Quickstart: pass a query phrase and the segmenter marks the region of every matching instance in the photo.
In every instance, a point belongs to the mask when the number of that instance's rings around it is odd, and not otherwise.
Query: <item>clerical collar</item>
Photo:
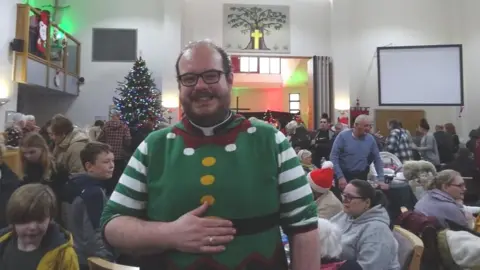
[[[204,136],[212,136],[215,134],[215,130],[229,122],[232,118],[233,114],[230,110],[226,118],[221,122],[211,127],[202,127],[194,123],[190,120],[189,119],[190,124],[202,132]]]

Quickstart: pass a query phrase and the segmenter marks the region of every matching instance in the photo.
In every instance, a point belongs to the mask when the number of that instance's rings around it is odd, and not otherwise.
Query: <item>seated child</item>
[[[114,170],[114,156],[109,145],[98,142],[92,142],[87,144],[80,154],[81,161],[85,169],[86,173],[75,175],[67,184],[65,188],[66,197],[67,201],[62,203],[62,217],[66,225],[66,228],[72,232],[74,238],[76,251],[79,257],[79,261],[81,268],[88,269],[87,257],[99,257],[113,262],[113,255],[104,244],[100,229],[100,218],[105,204],[107,200],[104,189],[104,181],[111,178]]]
[[[77,256],[73,247],[73,240],[72,235],[53,222],[52,217],[56,216],[57,205],[55,196],[53,192],[48,186],[40,184],[27,184],[17,189],[12,195],[7,205],[7,220],[11,226],[5,229],[0,232],[0,269],[5,270],[51,270],[49,269],[58,270],[78,270],[79,268]]]

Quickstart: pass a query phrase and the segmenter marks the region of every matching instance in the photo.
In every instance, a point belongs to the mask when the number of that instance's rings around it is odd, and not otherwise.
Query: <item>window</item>
[[[279,58],[270,58],[270,74],[280,74],[281,72],[281,59]]]
[[[258,58],[256,57],[240,57],[240,72],[245,73],[258,73]]]
[[[290,94],[289,95],[289,112],[295,114],[300,112],[300,94],[298,93],[292,93]]]
[[[259,66],[260,68],[259,73],[264,74],[269,74],[270,72],[270,59],[265,57],[262,57],[258,60],[260,60]]]
[[[259,73],[266,74],[280,74],[280,58],[262,57],[260,59],[259,65],[259,69],[260,69]]]
[[[281,58],[263,57],[255,57],[239,56],[240,64],[240,73],[251,73],[272,74],[281,74]]]

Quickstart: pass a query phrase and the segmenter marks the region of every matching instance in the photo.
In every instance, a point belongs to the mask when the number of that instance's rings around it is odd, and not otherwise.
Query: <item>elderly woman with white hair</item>
[[[6,136],[6,140],[5,145],[8,147],[19,147],[21,141],[23,137],[23,129],[25,126],[25,117],[23,114],[19,113],[15,113],[12,118],[12,121],[7,125],[9,125],[7,129],[5,130]]]
[[[26,135],[26,133],[35,132],[39,132],[41,128],[36,125],[36,120],[34,115],[26,115],[25,118],[25,126],[23,129],[24,135]]]
[[[306,174],[317,168],[312,162],[312,152],[311,152],[308,150],[303,149],[299,151],[298,151],[297,155]]]

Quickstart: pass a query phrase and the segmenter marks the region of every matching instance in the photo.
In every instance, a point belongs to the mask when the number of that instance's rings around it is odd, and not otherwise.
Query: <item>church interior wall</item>
[[[471,129],[479,128],[480,123],[479,119],[480,111],[480,106],[478,105],[480,101],[480,76],[478,75],[480,68],[480,57],[479,53],[480,43],[480,31],[478,27],[480,24],[480,18],[478,15],[478,10],[480,10],[480,1],[457,1],[455,7],[456,11],[459,15],[457,25],[459,25],[454,32],[456,39],[460,40],[463,46],[464,93],[465,104],[461,119],[460,117],[456,120],[462,124],[462,133],[465,139]]]
[[[454,121],[462,134],[466,134],[470,128],[478,126],[475,116],[480,113],[480,109],[476,104],[480,98],[478,88],[480,77],[476,73],[480,64],[476,58],[480,40],[478,25],[480,19],[475,12],[480,6],[476,1],[430,0],[393,0],[389,1],[379,0],[322,0],[318,1],[260,0],[221,0],[185,1],[163,0],[143,0],[139,3],[125,0],[83,1],[61,0],[60,5],[71,5],[68,9],[60,12],[61,23],[68,21],[72,27],[69,32],[82,42],[81,74],[87,82],[81,87],[79,96],[64,111],[78,126],[92,123],[96,116],[107,116],[117,84],[130,70],[132,63],[100,63],[91,61],[92,28],[132,28],[138,30],[138,48],[148,65],[159,87],[163,92],[163,103],[169,107],[178,107],[178,94],[174,68],[176,58],[182,47],[190,41],[207,38],[222,44],[222,8],[224,3],[290,5],[291,24],[291,51],[287,56],[302,56],[323,55],[332,56],[334,63],[334,82],[335,108],[348,108],[359,97],[361,105],[371,107],[371,115],[378,107],[375,50],[377,46],[461,43],[464,48],[464,81],[465,105],[462,118],[458,118],[460,108],[446,107],[424,107],[431,125]],[[15,6],[18,0],[7,0],[9,6],[3,9],[2,21],[7,30],[0,40],[0,51],[5,52],[0,61],[0,96],[7,92],[12,101],[0,108],[0,118],[3,119],[4,111],[16,109],[16,85],[10,82],[11,74],[11,59],[8,54],[8,43],[13,39],[15,24]],[[46,0],[35,0],[39,3]]]
[[[118,0],[112,0],[94,1],[90,0],[78,1],[66,1],[70,8],[62,12],[62,21],[69,20],[74,27],[71,33],[82,43],[81,66],[81,74],[85,79],[85,84],[81,86],[79,95],[65,113],[70,117],[75,124],[82,126],[93,123],[96,117],[107,117],[118,82],[123,80],[132,67],[133,62],[92,62],[92,28],[112,28],[137,29],[137,43],[138,52],[145,60],[159,88],[162,88],[162,54],[167,53],[162,50],[169,44],[162,38],[163,22],[163,1],[151,0],[138,1]]]
[[[13,55],[9,49],[11,39],[14,37],[16,24],[16,6],[19,0],[2,0],[2,7],[0,10],[0,25],[2,25],[2,33],[0,36],[0,98],[8,98],[11,100],[6,104],[0,107],[0,130],[4,130],[5,118],[5,111],[15,111],[17,104],[17,87],[16,83],[12,82],[12,71]]]
[[[457,33],[467,25],[458,23],[462,16],[456,3],[464,1],[436,0],[414,1],[416,0],[396,1],[367,0],[363,1],[350,1],[350,18],[348,30],[348,42],[350,49],[344,52],[349,55],[348,84],[350,95],[350,104],[354,104],[356,99],[359,98],[361,106],[371,107],[371,114],[374,115],[375,109],[421,109],[425,110],[427,118],[432,126],[449,122],[454,122],[463,134],[469,132],[464,130],[476,125],[475,121],[465,122],[466,116],[462,119],[457,118],[461,107],[388,107],[378,107],[378,92],[376,47],[383,46],[427,45],[461,43],[465,41]],[[465,87],[466,95],[476,99],[480,98],[470,87]],[[475,54],[464,53],[464,60],[473,58]],[[468,70],[468,65],[463,67]]]
[[[291,51],[285,56],[305,56],[310,57],[314,55],[325,56],[330,55],[330,0],[310,1],[294,1],[282,0],[278,1],[266,0],[255,1],[249,0],[245,1],[233,0],[224,1],[210,0],[197,1],[187,0],[185,4],[182,35],[185,46],[190,41],[208,38],[221,45],[223,41],[223,20],[222,15],[224,3],[272,5],[290,5],[290,35]],[[257,79],[254,74],[247,82],[243,79],[244,74],[236,74],[239,88],[234,89],[232,97],[232,107],[235,106],[236,96],[240,97],[239,106],[255,111],[276,110],[289,111],[289,93],[301,93],[301,109],[303,119],[308,118],[308,81],[306,67],[306,59],[301,65],[294,63],[291,70],[282,75],[282,78],[273,78],[275,75],[261,75]],[[305,78],[302,82],[296,82],[293,86],[291,77],[296,69],[296,74],[303,73]],[[262,82],[255,85],[250,81],[258,79]],[[273,54],[262,54],[268,56]],[[276,55],[281,57],[282,53]]]
[[[246,112],[265,112],[269,110],[274,111],[288,112],[292,109],[300,110],[302,119],[307,123],[309,119],[308,111],[313,110],[309,101],[310,94],[307,64],[310,58],[280,58],[280,74],[260,74],[236,73],[234,77],[234,84],[231,99],[233,109],[236,106],[237,96],[239,108],[249,109]],[[299,108],[290,108],[290,94],[298,94],[300,100]]]
[[[267,0],[204,0],[200,1],[194,0],[186,0],[184,18],[183,39],[185,44],[190,41],[208,38],[217,43],[222,45],[223,21],[223,3],[240,4],[281,5],[286,5],[290,6],[290,33],[291,37],[290,42],[291,49],[289,55],[294,56],[311,56],[316,55],[323,56],[329,55],[330,51],[330,0],[324,0],[313,1]]]

